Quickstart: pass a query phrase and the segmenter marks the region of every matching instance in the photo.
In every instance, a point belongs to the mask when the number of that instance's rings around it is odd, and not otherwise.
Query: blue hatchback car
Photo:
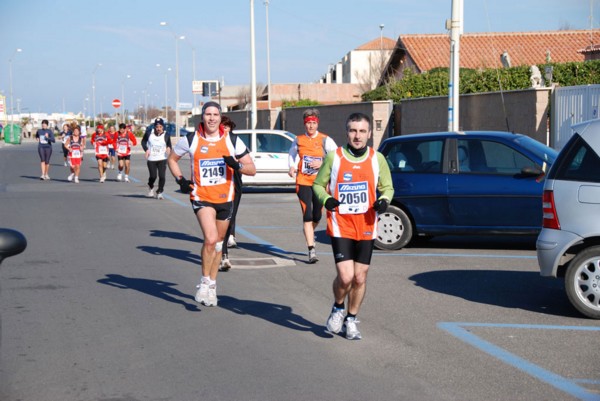
[[[470,131],[415,134],[388,138],[381,143],[379,150],[386,158],[390,166],[394,188],[394,199],[387,211],[379,216],[378,236],[374,244],[380,249],[401,249],[417,236],[500,234],[537,235],[542,228],[542,198],[544,174],[557,157],[555,150],[527,136],[507,132]]]

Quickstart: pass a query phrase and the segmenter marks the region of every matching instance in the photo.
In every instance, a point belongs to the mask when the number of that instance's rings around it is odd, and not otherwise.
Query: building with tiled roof
[[[378,38],[368,42],[347,53],[339,62],[334,65],[330,65],[328,71],[321,79],[321,83],[345,83],[358,84],[362,86],[364,91],[374,89],[389,58],[396,44],[394,39],[381,36]]]
[[[506,52],[511,66],[543,64],[549,61],[557,63],[572,62],[581,62],[585,60],[585,52],[581,49],[589,49],[596,44],[600,43],[600,30],[561,30],[555,31],[497,33],[466,33],[460,36],[460,67],[473,69],[502,68],[501,55]],[[425,72],[437,67],[449,67],[450,61],[450,39],[449,34],[413,34],[399,36],[394,49],[381,77],[379,83],[387,82],[390,78],[401,79],[404,69],[409,68],[418,73]]]

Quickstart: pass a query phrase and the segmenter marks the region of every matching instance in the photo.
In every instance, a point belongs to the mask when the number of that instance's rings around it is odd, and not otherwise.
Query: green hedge
[[[449,68],[437,68],[419,75],[407,69],[403,78],[368,92],[364,93],[362,97],[364,101],[385,100],[391,99],[395,102],[399,102],[403,99],[448,95]],[[529,66],[520,66],[516,67],[478,70],[468,69],[460,69],[460,93],[464,94],[512,90],[526,89],[531,87]],[[570,86],[600,83],[600,60],[565,63],[551,63],[538,66],[543,76],[545,69],[548,65],[553,67],[553,82],[563,86]]]

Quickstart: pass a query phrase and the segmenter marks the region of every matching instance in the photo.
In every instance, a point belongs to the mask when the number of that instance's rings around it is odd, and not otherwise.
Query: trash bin
[[[11,144],[21,144],[22,140],[22,129],[19,125],[15,124],[10,124],[5,127],[3,131],[4,137],[5,142]]]

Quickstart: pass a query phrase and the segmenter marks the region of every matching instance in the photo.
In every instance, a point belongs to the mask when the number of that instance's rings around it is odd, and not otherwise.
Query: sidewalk
[[[144,153],[141,143],[142,137],[136,137],[137,141],[137,145],[133,146],[130,153],[140,154]],[[92,135],[88,135],[86,141],[86,148],[84,151],[85,154],[93,154],[94,150],[91,146],[90,139]],[[33,133],[31,138],[26,138],[22,137],[21,145],[22,144],[37,143]],[[19,144],[14,144],[6,143],[4,137],[0,141],[0,148],[7,146],[19,146]],[[53,150],[55,151],[57,150],[62,151],[62,147],[59,138],[53,146]]]

